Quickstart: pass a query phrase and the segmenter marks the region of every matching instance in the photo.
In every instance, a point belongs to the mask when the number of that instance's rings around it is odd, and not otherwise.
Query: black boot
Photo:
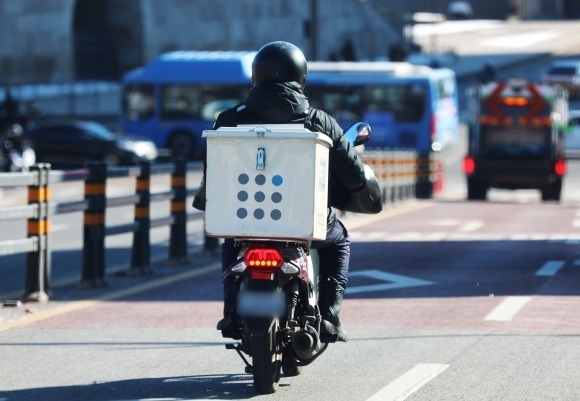
[[[347,342],[347,337],[346,332],[341,328],[341,324],[339,318],[339,314],[343,297],[346,289],[334,279],[330,278],[319,278],[319,285],[318,304],[322,318],[320,338],[321,342],[329,343],[338,341]]]
[[[223,280],[224,302],[224,307],[223,312],[224,318],[217,323],[217,330],[221,330],[223,337],[237,339],[241,339],[241,322],[238,314],[237,313],[237,290],[236,277],[232,275],[226,275]]]

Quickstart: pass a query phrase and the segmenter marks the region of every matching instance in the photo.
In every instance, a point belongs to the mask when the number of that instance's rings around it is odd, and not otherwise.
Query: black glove
[[[195,195],[193,200],[192,205],[195,209],[202,211],[205,211],[206,192],[205,181],[205,177],[203,177],[200,186],[197,191]]]
[[[382,191],[372,169],[368,166],[364,164],[365,170],[366,183],[360,188],[355,191],[349,191],[337,185],[331,186],[329,193],[330,205],[335,208],[344,211],[367,214],[375,214],[382,211]]]

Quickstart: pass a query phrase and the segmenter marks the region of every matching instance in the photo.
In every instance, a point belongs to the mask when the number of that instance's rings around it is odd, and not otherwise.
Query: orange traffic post
[[[134,232],[132,250],[131,265],[129,275],[144,275],[151,274],[150,264],[151,260],[150,239],[150,230],[151,226],[150,211],[150,201],[151,197],[150,188],[151,163],[147,161],[140,162],[141,173],[136,180],[136,194],[140,197],[134,209],[134,220],[138,225],[138,230]]]
[[[102,287],[107,285],[104,278],[105,274],[105,226],[106,192],[107,166],[104,162],[91,162],[88,164],[89,174],[85,182],[85,196],[88,206],[84,213],[83,243],[83,261],[82,276],[78,287],[85,288],[95,288]]]
[[[171,184],[173,195],[171,202],[171,213],[173,220],[170,229],[169,257],[168,264],[188,264],[187,249],[187,222],[186,199],[187,192],[186,183],[186,177],[187,165],[185,159],[180,158],[175,161],[175,168],[171,178]]]

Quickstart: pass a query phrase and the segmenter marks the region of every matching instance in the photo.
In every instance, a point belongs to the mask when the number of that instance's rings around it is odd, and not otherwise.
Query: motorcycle
[[[28,143],[23,137],[23,130],[21,124],[12,124],[6,131],[0,140],[1,151],[0,154],[0,165],[3,172],[26,172],[36,162],[36,155],[34,151]]]
[[[242,322],[242,329],[233,338],[239,342],[226,344],[226,349],[234,349],[245,363],[245,372],[253,375],[254,388],[260,394],[270,394],[277,391],[281,373],[289,377],[299,375],[304,367],[312,363],[326,351],[328,344],[320,341],[321,314],[317,304],[317,287],[318,267],[317,254],[308,241],[272,239],[238,239],[237,243],[241,250],[236,261],[224,274],[224,281],[232,274],[238,282],[238,313]],[[368,213],[378,213],[382,208],[381,191],[371,169],[365,165],[367,184],[375,199],[367,200],[369,193],[345,196],[340,210]],[[371,132],[369,124],[358,122],[344,133],[353,147],[361,145],[369,140]],[[245,355],[252,358],[250,362]]]

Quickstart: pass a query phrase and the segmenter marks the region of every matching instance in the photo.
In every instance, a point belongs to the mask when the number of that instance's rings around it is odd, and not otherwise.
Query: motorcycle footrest
[[[244,362],[246,366],[245,368],[245,372],[248,373],[253,373],[252,366],[249,362],[244,356],[242,353],[241,348],[241,344],[239,343],[229,343],[224,345],[226,349],[231,349],[235,350]]]

